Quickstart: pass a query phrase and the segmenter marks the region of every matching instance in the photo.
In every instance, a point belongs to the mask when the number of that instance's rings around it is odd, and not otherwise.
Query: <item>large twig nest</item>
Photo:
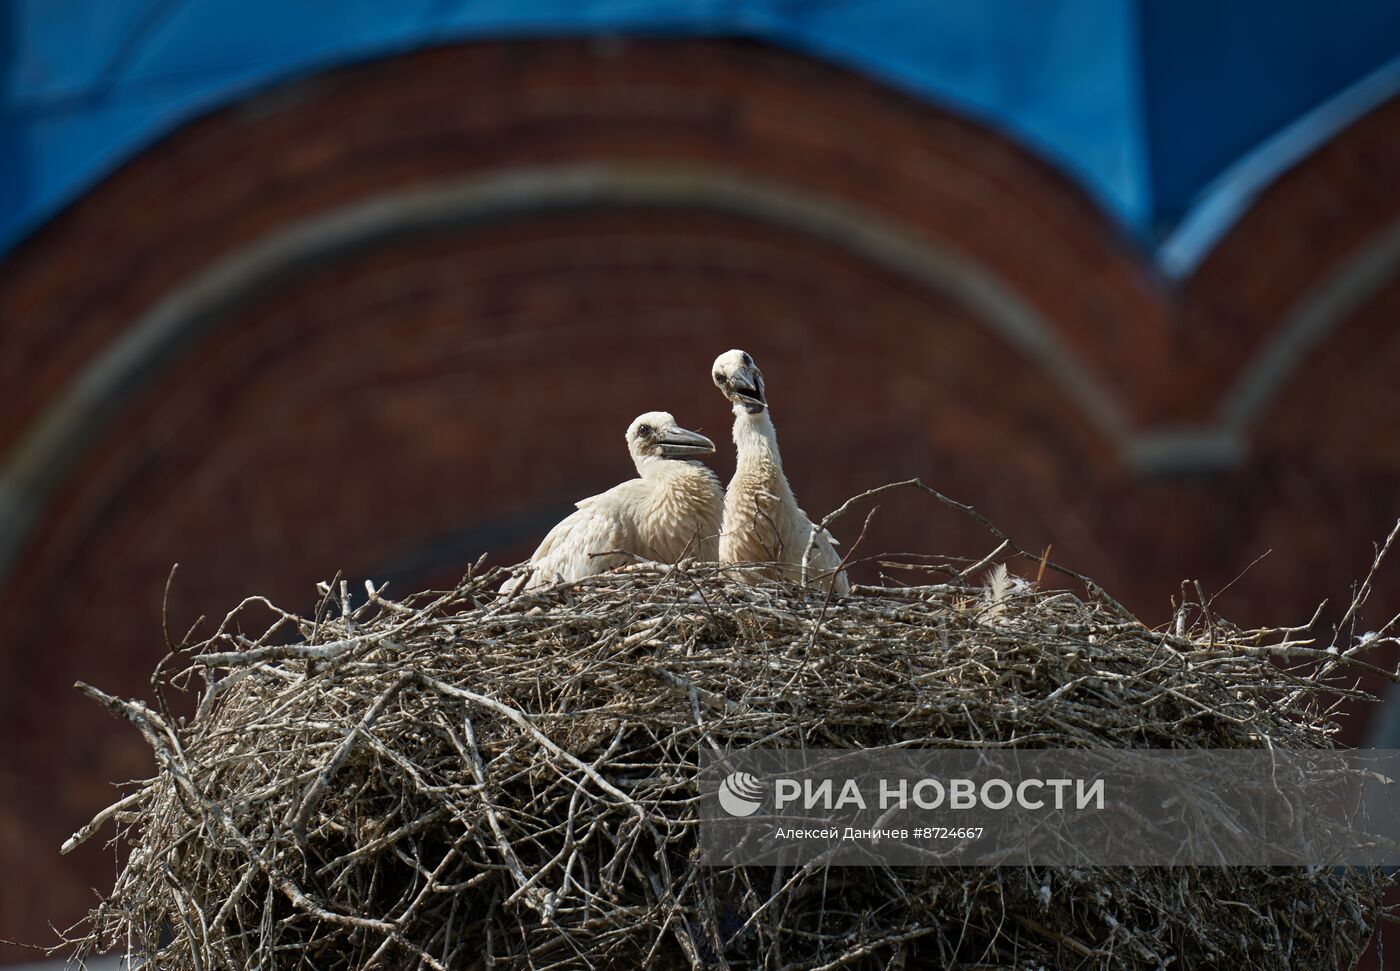
[[[500,572],[470,575],[455,591],[392,603],[375,594],[356,609],[329,597],[320,620],[281,613],[262,636],[239,634],[270,604],[248,602],[191,654],[176,684],[199,688],[198,712],[187,721],[87,690],[137,726],[155,751],[157,773],[110,811],[131,854],[110,895],[73,936],[81,950],[129,949],[151,968],[453,968],[819,967],[1336,969],[1352,966],[1373,932],[1384,882],[1375,871],[1280,869],[714,869],[695,865],[697,751],[704,745],[854,747],[912,739],[1014,742],[1044,748],[1328,746],[1331,731],[1309,653],[1284,630],[1242,632],[1197,611],[1193,631],[1151,631],[1108,602],[1022,588],[993,603],[981,588],[945,585],[871,591],[828,601],[791,586],[742,584],[713,564],[634,568],[499,603]]]

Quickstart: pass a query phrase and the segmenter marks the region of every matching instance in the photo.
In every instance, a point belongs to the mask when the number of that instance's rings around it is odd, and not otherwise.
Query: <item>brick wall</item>
[[[46,492],[44,509],[0,595],[0,854],[11,878],[0,885],[0,937],[45,942],[45,924],[72,921],[111,878],[111,859],[92,847],[59,862],[57,844],[112,797],[106,781],[143,775],[150,766],[140,741],[69,690],[76,678],[137,695],[164,649],[160,603],[172,562],[181,564],[169,601],[174,633],[256,591],[293,607],[309,607],[315,579],[389,575],[402,587],[449,581],[483,550],[518,559],[569,503],[629,474],[621,433],[636,413],[662,407],[723,443],[729,416],[706,373],[716,352],[743,345],[763,363],[791,476],[807,509],[818,513],[871,485],[917,474],[984,511],[1030,548],[1052,544],[1057,558],[1095,576],[1151,619],[1163,618],[1183,576],[1219,590],[1268,548],[1274,552],[1231,588],[1220,608],[1246,621],[1300,622],[1320,597],[1343,598],[1399,508],[1397,284],[1371,292],[1250,426],[1248,460],[1231,470],[1171,479],[1143,477],[1054,374],[1044,354],[1011,345],[980,309],[846,244],[740,211],[714,211],[678,198],[674,205],[561,207],[386,238],[301,266],[232,304],[105,413],[100,436]],[[542,165],[686,166],[775,187],[861,214],[971,268],[1032,313],[1114,401],[1132,428],[1210,421],[1223,394],[1294,306],[1395,219],[1394,200],[1373,185],[1400,163],[1394,104],[1380,110],[1273,187],[1185,287],[1171,292],[1075,186],[1041,160],[977,125],[828,66],[741,42],[487,43],[414,53],[275,90],[181,128],[98,186],[0,264],[1,454],[18,443],[89,366],[165,298],[211,266],[330,211],[405,190]],[[909,496],[886,500],[860,552],[941,550],[981,556],[990,544],[966,523]],[[1400,608],[1400,568],[1381,582],[1380,607]]]

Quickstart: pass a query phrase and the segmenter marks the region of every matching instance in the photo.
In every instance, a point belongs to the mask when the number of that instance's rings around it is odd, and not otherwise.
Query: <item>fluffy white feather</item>
[[[671,564],[685,555],[703,560],[716,560],[723,509],[722,489],[716,475],[693,457],[715,450],[710,440],[680,427],[668,412],[652,412],[639,416],[627,430],[627,443],[639,476],[577,503],[577,510],[553,527],[530,559],[531,573],[507,586],[509,590],[530,589],[596,574],[642,559]]]

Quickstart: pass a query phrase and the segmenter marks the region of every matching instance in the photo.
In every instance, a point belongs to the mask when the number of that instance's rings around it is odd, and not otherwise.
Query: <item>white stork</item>
[[[736,471],[725,494],[723,522],[718,553],[721,563],[772,562],[781,565],[761,572],[773,578],[801,579],[803,558],[811,538],[813,523],[797,503],[784,472],[761,373],[750,354],[738,349],[724,353],[713,363],[712,380],[733,404],[733,437],[737,452]],[[849,593],[849,584],[830,532],[819,531],[807,565],[807,577],[840,594]]]
[[[718,558],[718,540],[723,514],[723,494],[717,476],[695,458],[716,451],[709,438],[679,426],[668,412],[650,412],[637,417],[627,431],[626,440],[639,476],[577,503],[577,509],[551,530],[530,559],[531,571],[526,578],[507,584],[507,593],[520,588],[531,589],[597,574],[641,558],[671,564],[684,556],[713,561]]]

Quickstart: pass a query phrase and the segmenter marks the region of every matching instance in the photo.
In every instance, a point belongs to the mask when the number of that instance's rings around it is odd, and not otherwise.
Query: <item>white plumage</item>
[[[725,493],[723,523],[719,546],[720,561],[738,563],[771,562],[778,565],[758,572],[770,577],[801,581],[802,561],[810,541],[813,523],[798,505],[785,474],[765,394],[762,375],[749,353],[732,349],[716,359],[711,377],[733,405],[737,469]],[[842,595],[850,590],[832,535],[823,529],[817,536],[807,567],[807,579]]]
[[[652,412],[639,416],[628,429],[626,440],[639,476],[577,503],[577,509],[551,530],[530,559],[531,572],[507,587],[531,589],[596,574],[643,559],[672,564],[684,556],[713,561],[717,558],[723,506],[721,485],[713,472],[695,459],[699,455],[713,453],[714,444],[702,435],[680,427],[668,412]]]

